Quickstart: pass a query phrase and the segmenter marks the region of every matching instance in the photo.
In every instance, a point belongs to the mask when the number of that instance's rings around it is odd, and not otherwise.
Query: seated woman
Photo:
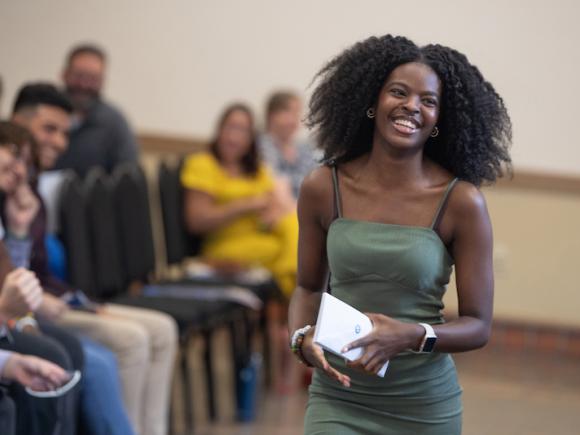
[[[192,155],[186,160],[181,175],[181,182],[186,189],[185,198],[185,221],[190,232],[203,236],[202,255],[208,262],[220,265],[234,265],[241,267],[262,266],[270,271],[279,287],[286,297],[290,296],[295,284],[297,265],[297,248],[298,224],[291,193],[287,185],[275,181],[270,171],[260,160],[257,150],[253,116],[250,109],[242,104],[233,104],[225,110],[219,121],[215,138],[211,143],[208,151]]]

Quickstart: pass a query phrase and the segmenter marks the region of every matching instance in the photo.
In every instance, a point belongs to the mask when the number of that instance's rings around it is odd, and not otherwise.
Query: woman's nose
[[[417,97],[409,96],[406,100],[403,105],[403,108],[408,112],[414,114],[419,112],[419,98]]]

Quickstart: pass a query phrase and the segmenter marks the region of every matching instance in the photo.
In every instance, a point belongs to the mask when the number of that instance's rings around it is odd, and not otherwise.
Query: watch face
[[[425,341],[425,343],[422,350],[424,352],[432,352],[433,349],[437,339],[436,337],[428,337]]]

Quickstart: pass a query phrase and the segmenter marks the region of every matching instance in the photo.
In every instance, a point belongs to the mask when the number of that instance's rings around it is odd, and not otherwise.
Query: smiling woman
[[[327,160],[333,159],[338,163],[350,160],[371,150],[375,124],[367,115],[367,111],[376,107],[383,94],[387,79],[394,69],[405,64],[416,63],[429,67],[436,75],[441,87],[435,100],[439,110],[437,128],[424,144],[425,155],[459,177],[478,185],[487,182],[494,182],[501,170],[502,164],[511,162],[506,146],[511,142],[511,124],[502,99],[483,77],[477,67],[471,65],[463,54],[453,49],[434,44],[420,48],[407,38],[388,36],[380,38],[373,37],[356,44],[328,63],[318,74],[319,84],[314,91],[307,120],[308,126],[316,129],[319,142]],[[402,87],[391,92],[403,95],[407,90]]]
[[[493,285],[491,226],[484,199],[477,187],[484,182],[493,182],[510,162],[507,150],[511,137],[511,124],[501,98],[465,56],[452,49],[433,44],[420,48],[406,38],[387,36],[372,37],[343,52],[324,67],[310,104],[309,125],[314,128],[328,164],[314,171],[303,183],[299,200],[299,244],[298,287],[292,296],[289,325],[293,333],[292,348],[302,361],[315,367],[305,422],[305,434],[457,435],[461,433],[461,392],[451,354],[483,347],[489,338],[492,315]],[[370,334],[352,343],[344,343],[343,352],[363,347],[362,357],[352,363],[323,352],[313,341],[317,310],[328,273],[331,294],[368,315],[374,326]],[[457,319],[445,323],[442,299],[454,266],[459,304]],[[384,378],[375,376],[388,360],[390,365]]]
[[[413,62],[399,66],[393,71],[380,92],[376,110],[377,122],[373,140],[379,142],[385,140],[394,146],[400,145],[404,149],[415,146],[422,146],[430,136],[436,137],[436,124],[439,113],[438,103],[440,99],[441,89],[440,80],[434,71],[427,65],[417,62]]]

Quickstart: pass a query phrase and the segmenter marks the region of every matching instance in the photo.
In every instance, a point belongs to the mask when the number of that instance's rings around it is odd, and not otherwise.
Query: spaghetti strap
[[[430,228],[435,230],[441,218],[442,213],[446,205],[448,197],[453,188],[457,182],[459,178],[454,178],[448,185],[440,201],[436,211],[432,222]]]
[[[332,169],[332,174],[334,193],[334,217],[342,217],[342,205],[340,193],[339,188],[337,168],[336,164],[334,164],[331,169]]]

